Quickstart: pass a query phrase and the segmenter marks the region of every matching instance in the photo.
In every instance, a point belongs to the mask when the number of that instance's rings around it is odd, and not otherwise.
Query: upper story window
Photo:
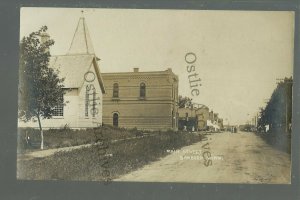
[[[89,113],[88,111],[89,107],[89,89],[90,88],[86,87],[85,100],[85,117],[88,117]]]
[[[146,87],[145,83],[141,83],[140,86],[140,98],[145,98],[146,96]]]
[[[119,97],[119,87],[118,83],[114,83],[113,86],[113,97]]]
[[[200,114],[200,119],[204,119],[204,115],[202,114]]]

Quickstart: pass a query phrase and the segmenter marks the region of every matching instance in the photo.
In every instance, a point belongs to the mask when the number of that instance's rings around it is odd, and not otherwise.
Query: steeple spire
[[[69,50],[67,54],[94,54],[94,49],[92,43],[87,26],[85,20],[84,16],[80,17],[78,24],[73,37]]]

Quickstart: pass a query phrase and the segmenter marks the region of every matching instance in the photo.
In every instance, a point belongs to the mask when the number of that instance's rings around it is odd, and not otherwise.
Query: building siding
[[[128,128],[134,128],[146,130],[163,130],[172,129],[177,130],[176,114],[178,111],[177,104],[178,96],[178,77],[169,71],[164,71],[160,73],[149,72],[121,73],[114,73],[102,74],[103,79],[106,87],[106,93],[103,97],[103,123],[106,124],[113,125],[113,114],[117,113],[119,117],[118,126]],[[118,82],[119,88],[119,98],[113,98],[113,84]],[[140,98],[140,84],[145,82],[146,88],[146,94],[145,98]]]
[[[80,89],[74,88],[68,88],[66,93],[64,96],[64,101],[68,102],[64,107],[64,116],[60,117],[61,116],[54,116],[50,119],[42,119],[41,121],[42,127],[46,129],[49,128],[61,128],[67,125],[68,127],[73,128],[85,128],[96,127],[102,125],[102,102],[103,98],[102,93],[97,77],[93,82],[88,83],[84,81]],[[96,90],[97,95],[96,98],[98,98],[96,108],[98,109],[98,113],[93,117],[90,115],[89,117],[85,117],[85,89],[87,84],[93,84]],[[37,128],[39,127],[38,122],[34,121],[38,119],[33,120],[26,123],[20,120],[18,122],[18,127],[30,127]],[[92,64],[89,70],[95,73],[95,70]]]

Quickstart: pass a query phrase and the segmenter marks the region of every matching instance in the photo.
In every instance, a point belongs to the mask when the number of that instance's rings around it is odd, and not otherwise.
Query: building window
[[[85,100],[85,116],[88,117],[89,111],[88,113],[89,105],[89,88],[87,85],[86,89]]]
[[[113,86],[113,97],[117,97],[115,98],[119,97],[119,87],[118,83],[114,83]]]
[[[93,94],[93,99],[92,110],[92,114],[94,118],[96,113],[97,115],[96,102],[96,92],[94,89]]]
[[[64,115],[64,111],[63,96],[62,98],[62,102],[60,103],[56,106],[54,108],[53,112],[53,116],[63,116]]]
[[[174,110],[172,110],[172,128],[174,128],[174,122],[175,118],[174,114]]]
[[[91,84],[86,86],[85,101],[85,117],[89,117],[89,115],[92,115],[92,117],[96,117],[96,116],[98,113],[97,104],[96,91],[95,87]]]
[[[202,114],[200,114],[200,119],[204,119],[204,115]]]
[[[172,84],[172,97],[173,99],[175,95],[174,94],[174,88]]]
[[[118,123],[119,117],[117,113],[114,113],[113,116],[113,126],[118,127]]]
[[[180,113],[176,112],[176,128],[178,128],[178,126],[179,114]]]
[[[145,98],[146,94],[146,87],[145,83],[141,83],[140,86],[140,98]]]
[[[185,113],[186,117],[187,119],[188,117],[188,113]]]

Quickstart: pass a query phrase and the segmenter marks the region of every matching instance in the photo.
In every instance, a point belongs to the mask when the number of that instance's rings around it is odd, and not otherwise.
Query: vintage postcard
[[[20,11],[20,36],[18,121],[17,180],[50,180],[122,182],[227,183],[270,184],[291,184],[292,94],[294,55],[294,11],[173,10],[153,9],[108,9],[23,7]]]

